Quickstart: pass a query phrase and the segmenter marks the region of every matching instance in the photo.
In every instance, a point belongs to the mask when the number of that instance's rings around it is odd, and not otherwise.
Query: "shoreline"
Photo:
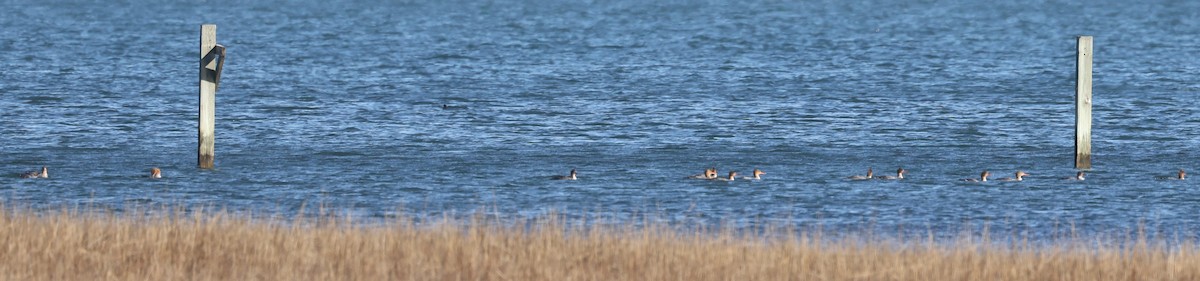
[[[333,216],[300,218],[293,221],[253,218],[223,211],[177,212],[170,210],[154,215],[75,211],[40,213],[0,208],[0,257],[0,279],[68,279],[237,280],[254,279],[283,280],[475,279],[486,280],[661,280],[665,279],[708,280],[1116,280],[1120,279],[1193,280],[1200,278],[1200,247],[1194,236],[1173,242],[1145,238],[1144,234],[1111,241],[1083,237],[1069,238],[1046,245],[1031,243],[992,243],[986,238],[968,236],[949,242],[922,239],[854,238],[854,234],[834,239],[819,233],[785,228],[740,232],[725,228],[691,232],[674,229],[669,225],[577,227],[551,217],[521,224],[499,223],[479,217],[466,221],[449,219],[422,226],[402,218],[385,225],[360,225],[350,219]]]

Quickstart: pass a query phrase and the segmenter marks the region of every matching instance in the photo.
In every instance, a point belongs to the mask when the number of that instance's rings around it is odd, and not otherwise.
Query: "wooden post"
[[[1076,121],[1075,169],[1091,169],[1091,147],[1090,143],[1091,137],[1092,115],[1092,72],[1093,50],[1093,36],[1079,36],[1077,43],[1077,56]]]
[[[210,54],[216,45],[216,25],[210,24],[203,24],[201,30],[200,51],[199,94],[198,157],[198,166],[203,169],[210,169],[214,167],[214,145],[215,137],[214,133],[215,113],[215,96],[217,84],[216,62]]]

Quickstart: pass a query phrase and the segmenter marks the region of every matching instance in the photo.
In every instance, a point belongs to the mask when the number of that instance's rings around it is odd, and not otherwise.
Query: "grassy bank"
[[[663,227],[596,227],[578,230],[552,220],[513,227],[480,220],[463,222],[448,221],[432,226],[416,226],[402,219],[385,225],[361,226],[344,220],[328,219],[291,223],[266,219],[249,219],[220,212],[154,216],[61,212],[50,214],[7,210],[0,211],[0,278],[7,280],[628,280],[1200,280],[1200,253],[1194,243],[1183,243],[1172,246],[1133,239],[1126,248],[1093,241],[1065,241],[1049,246],[1000,245],[963,239],[956,242],[898,241],[883,239],[827,239],[802,232],[784,236],[739,235],[728,231],[686,233]]]

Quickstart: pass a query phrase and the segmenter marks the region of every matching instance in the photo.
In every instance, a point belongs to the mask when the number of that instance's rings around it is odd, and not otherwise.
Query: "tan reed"
[[[992,243],[979,239],[966,238],[945,242],[919,238],[906,241],[895,239],[828,238],[817,233],[783,228],[743,234],[726,228],[685,232],[661,224],[571,227],[561,219],[501,223],[477,217],[463,222],[448,218],[437,222],[417,224],[408,218],[365,225],[346,218],[251,218],[224,211],[163,211],[116,214],[100,211],[27,211],[5,208],[0,211],[0,279],[9,280],[1200,280],[1200,255],[1194,242],[1158,243],[1135,237],[1121,245],[1078,237],[1041,246],[1024,243]]]

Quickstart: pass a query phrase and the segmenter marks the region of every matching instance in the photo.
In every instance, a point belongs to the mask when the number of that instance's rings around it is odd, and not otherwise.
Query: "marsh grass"
[[[404,218],[378,224],[359,224],[351,219],[328,216],[301,218],[249,218],[228,212],[165,210],[116,214],[99,211],[25,211],[7,207],[0,211],[0,278],[7,280],[1200,280],[1200,255],[1194,242],[1160,243],[1135,234],[1120,241],[1074,237],[1039,245],[1023,242],[996,243],[969,235],[955,240],[866,238],[849,235],[832,238],[813,232],[784,227],[739,232],[726,227],[685,231],[651,223],[643,226],[594,224],[576,228],[553,216],[534,221],[501,223],[480,217],[464,220],[451,219],[419,224]]]

